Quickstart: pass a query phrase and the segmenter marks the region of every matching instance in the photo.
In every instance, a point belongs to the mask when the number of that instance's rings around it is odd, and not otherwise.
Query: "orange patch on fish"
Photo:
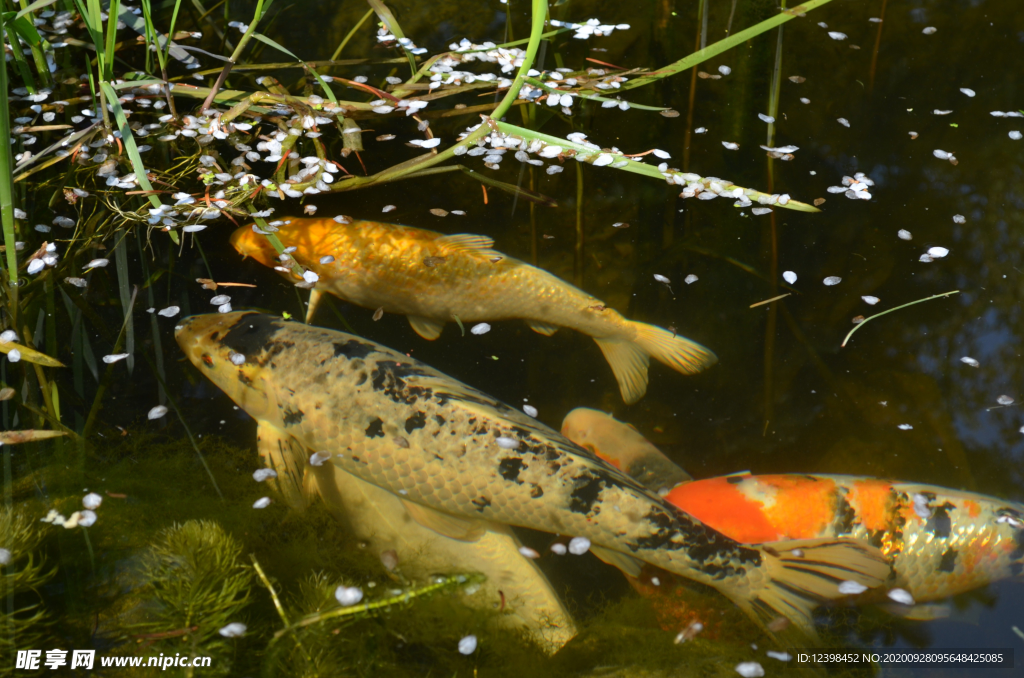
[[[970,500],[964,500],[964,507],[967,511],[970,518],[975,518],[980,515],[981,509],[980,505],[976,501]]]
[[[866,529],[873,532],[887,529],[889,524],[889,498],[892,491],[892,484],[886,481],[873,479],[860,479],[853,482],[848,500]]]
[[[781,539],[808,539],[819,538],[832,521],[836,510],[836,484],[833,480],[826,478],[795,475],[767,475],[748,479],[770,489],[775,501],[765,501],[764,514],[777,531]]]
[[[740,489],[735,477],[721,477],[678,485],[669,492],[666,499],[703,523],[741,543],[763,543],[783,539],[764,513],[762,504],[747,497]]]

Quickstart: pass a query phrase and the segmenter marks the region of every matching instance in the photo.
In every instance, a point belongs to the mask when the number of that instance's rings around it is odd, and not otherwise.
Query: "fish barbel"
[[[878,550],[860,542],[845,539],[803,540],[775,544],[773,549],[743,546],[679,511],[635,480],[530,417],[403,354],[349,334],[288,322],[262,314],[237,312],[190,317],[176,328],[176,340],[191,361],[258,421],[267,422],[349,474],[401,497],[422,522],[437,519],[470,532],[482,521],[587,538],[598,556],[638,568],[640,560],[717,588],[762,623],[781,614],[813,634],[810,613],[815,606],[841,596],[837,584],[850,579],[870,588],[881,585],[890,572]]]
[[[713,528],[742,543],[770,543],[780,540],[849,537],[876,545],[892,565],[894,576],[887,586],[905,589],[917,604],[934,601],[1024,573],[1024,505],[989,496],[930,485],[852,476],[809,474],[752,475],[748,473],[680,483],[664,496],[668,501]],[[595,410],[580,408],[566,415],[562,431],[569,439],[585,441],[597,455],[613,463],[631,462],[627,468],[662,468],[673,463],[652,445],[639,449],[636,429]],[[902,616],[915,617],[914,610],[903,610]],[[648,486],[663,487],[665,481],[657,480]]]
[[[358,220],[343,225],[331,219],[292,217],[278,227],[277,235],[296,263],[318,275],[310,300],[308,321],[322,293],[327,292],[364,307],[407,316],[413,329],[427,340],[437,339],[446,323],[523,318],[534,331],[549,336],[560,327],[572,328],[594,338],[612,369],[625,402],[634,403],[646,393],[650,356],[683,374],[694,374],[717,362],[714,354],[699,344],[656,326],[628,320],[599,300],[547,272],[491,249],[494,240],[485,236],[464,234],[448,235],[412,227]],[[282,265],[277,252],[264,236],[249,226],[238,228],[230,238],[237,251],[275,269],[287,278],[297,280],[290,268]],[[334,257],[330,263],[319,263],[327,255]]]

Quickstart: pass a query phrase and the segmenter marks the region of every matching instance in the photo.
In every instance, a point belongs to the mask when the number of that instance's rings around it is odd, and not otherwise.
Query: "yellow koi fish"
[[[746,473],[676,484],[665,496],[669,502],[741,543],[771,543],[781,540],[850,537],[876,545],[892,565],[893,575],[887,588],[899,588],[909,596],[892,598],[900,605],[886,604],[889,610],[908,618],[933,618],[941,609],[917,604],[935,601],[1024,573],[1024,505],[989,496],[929,485],[851,476],[810,474],[753,475]],[[631,427],[595,410],[579,408],[566,415],[562,433],[655,488],[686,474]],[[647,469],[670,469],[652,483]],[[877,591],[872,602],[881,599]]]
[[[323,218],[290,218],[276,233],[296,263],[319,276],[310,295],[310,316],[321,294],[328,292],[359,306],[407,316],[413,329],[426,340],[437,339],[447,321],[469,322],[521,318],[535,331],[550,337],[560,326],[574,329],[594,338],[612,368],[625,403],[637,402],[646,392],[650,356],[685,375],[698,372],[717,362],[714,354],[701,345],[656,326],[628,320],[596,298],[542,270],[491,249],[494,240],[481,235],[447,235],[411,227],[360,220],[343,224]],[[294,280],[296,275],[282,263],[271,244],[251,227],[241,227],[230,238],[235,249]]]
[[[880,586],[890,572],[879,550],[861,542],[843,539],[801,540],[775,544],[771,549],[741,545],[672,506],[637,481],[532,418],[405,355],[358,337],[259,314],[239,312],[190,317],[176,327],[176,339],[189,360],[259,422],[294,440],[299,448],[364,482],[399,496],[412,518],[466,538],[490,530],[493,525],[516,526],[574,536],[579,546],[630,570],[645,562],[717,588],[762,624],[781,615],[812,634],[811,612],[816,606],[842,596],[838,584],[850,580],[869,588]],[[288,463],[296,472],[311,461],[295,457]]]

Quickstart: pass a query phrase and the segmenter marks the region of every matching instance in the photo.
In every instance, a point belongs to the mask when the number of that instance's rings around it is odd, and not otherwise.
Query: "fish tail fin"
[[[657,360],[684,374],[697,373],[717,362],[717,357],[709,350],[697,343],[656,326],[633,321],[627,321],[636,332],[636,339],[629,341],[619,337],[594,338],[612,369],[620,388],[623,399],[628,404],[636,403],[645,394],[648,381],[649,358],[653,356]]]
[[[770,633],[779,630],[777,620],[784,618],[812,638],[816,637],[812,616],[814,608],[846,596],[838,587],[842,582],[853,581],[869,589],[883,586],[890,575],[891,568],[880,551],[866,542],[848,539],[817,539],[778,542],[759,547],[764,558],[764,569],[767,579],[745,599],[732,599]]]
[[[684,337],[657,326],[633,321],[631,324],[637,332],[636,343],[651,357],[683,374],[694,374],[703,370],[718,362],[715,354],[703,346]]]
[[[628,404],[634,403],[641,399],[647,390],[648,378],[649,354],[638,344],[621,339],[613,338],[598,339],[594,338],[610,366],[618,383],[623,400]]]

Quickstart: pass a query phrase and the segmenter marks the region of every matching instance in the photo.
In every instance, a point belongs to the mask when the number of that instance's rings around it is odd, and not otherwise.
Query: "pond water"
[[[566,329],[545,337],[518,320],[491,320],[487,334],[462,333],[453,321],[434,342],[420,338],[403,317],[334,298],[324,299],[311,322],[388,346],[515,407],[532,406],[539,421],[558,431],[568,411],[587,406],[627,422],[698,480],[733,473],[867,475],[990,495],[996,503],[1024,502],[1024,427],[1019,297],[1024,291],[1021,63],[1024,17],[1008,2],[833,1],[649,86],[602,95],[678,114],[573,101],[569,115],[544,103],[512,106],[505,121],[561,139],[574,132],[625,153],[664,150],[670,167],[819,206],[820,212],[733,206],[734,198],[684,199],[662,179],[565,160],[544,159],[558,174],[507,157],[493,170],[477,155],[446,161],[545,196],[535,203],[456,170],[299,200],[257,199],[276,219],[301,215],[308,204],[326,221],[337,215],[494,238],[494,248],[572,282],[628,318],[666,327],[713,350],[719,363],[689,377],[653,361],[646,396],[626,406],[603,354],[586,335]],[[243,260],[228,241],[237,224],[219,216],[175,245],[165,231],[107,218],[118,210],[143,209],[142,198],[106,186],[91,164],[63,161],[15,184],[21,258],[55,240],[61,261],[21,285],[16,332],[67,369],[0,361],[0,378],[15,394],[0,404],[4,431],[67,427],[65,438],[3,446],[6,532],[20,573],[27,553],[45,566],[18,584],[5,569],[0,675],[30,674],[12,667],[14,650],[97,650],[97,656],[210,655],[211,668],[167,670],[182,675],[510,676],[515,675],[736,675],[741,662],[759,662],[766,676],[816,671],[870,676],[872,667],[799,664],[766,656],[765,652],[812,646],[809,640],[782,634],[780,647],[727,599],[708,588],[684,588],[673,607],[654,586],[640,596],[618,570],[593,557],[551,553],[556,528],[517,532],[577,625],[580,634],[552,658],[535,640],[500,625],[505,601],[482,609],[463,605],[460,585],[364,616],[334,617],[275,636],[287,622],[336,609],[336,586],[358,587],[371,602],[422,588],[433,574],[454,575],[474,569],[408,574],[396,569],[317,499],[301,512],[252,476],[260,467],[254,421],[180,352],[174,327],[191,314],[217,312],[214,295],[230,295],[230,307],[303,319],[309,294],[251,258]],[[621,3],[567,1],[550,8],[554,20],[629,24],[605,37],[554,36],[540,45],[536,69],[657,69],[778,13],[769,2],[697,2]],[[870,606],[842,606],[818,613],[823,646],[874,651],[1013,648],[1024,662],[1024,587],[1019,576],[936,601],[947,618],[911,621]],[[528,2],[388,3],[403,32],[430,56],[463,38],[502,43],[530,36]],[[368,9],[359,3],[274,4],[259,30],[303,59],[325,61]],[[319,139],[348,174],[373,174],[424,153],[404,141],[424,138],[412,117],[362,113],[363,152],[344,156],[337,127]],[[364,77],[377,88],[410,74],[400,49],[377,42],[375,17],[356,30],[341,56],[378,61],[319,68],[337,78]],[[486,111],[456,111],[498,102],[505,92],[480,86],[435,101],[418,113],[445,149]],[[157,140],[143,157],[164,190],[202,196],[195,139]],[[186,43],[225,55],[241,34],[226,21],[251,22],[251,3],[231,3],[202,20],[184,5],[177,28],[206,34]],[[254,78],[270,74],[297,97],[323,91],[300,68],[235,71],[225,88],[262,92]],[[94,526],[70,529],[39,522],[51,509],[70,517],[90,491],[103,497]],[[222,63],[193,51],[208,72],[199,78],[172,62],[172,80],[210,87]],[[969,675],[963,668],[881,665],[882,676]],[[862,199],[828,191],[859,172],[871,180]],[[286,61],[272,46],[254,41],[242,63]],[[374,94],[335,84],[338,99],[367,102]],[[797,146],[789,160],[768,158],[760,146]],[[61,216],[75,220],[77,229],[32,230]],[[88,88],[64,84],[52,97],[88,95]],[[695,618],[709,631],[676,643]],[[134,118],[150,124],[168,111],[140,109]],[[248,627],[237,639],[218,632],[230,621]],[[202,99],[177,97],[178,112],[195,111]],[[170,22],[170,5],[153,9],[158,28]],[[142,48],[118,54],[141,70]],[[12,328],[11,295],[4,298],[3,329]],[[250,171],[269,178],[275,163],[259,161]],[[72,186],[91,192],[73,203],[63,197]],[[76,78],[81,65],[60,62],[63,77]],[[464,655],[458,643],[470,635],[479,645]],[[243,285],[203,288],[197,278]],[[15,101],[12,116],[26,115],[30,101]],[[226,162],[240,153],[215,140]],[[108,365],[101,358],[123,351],[131,357]],[[859,316],[868,320],[841,346]],[[110,265],[84,272],[96,257]],[[467,70],[499,72],[485,62]]]

